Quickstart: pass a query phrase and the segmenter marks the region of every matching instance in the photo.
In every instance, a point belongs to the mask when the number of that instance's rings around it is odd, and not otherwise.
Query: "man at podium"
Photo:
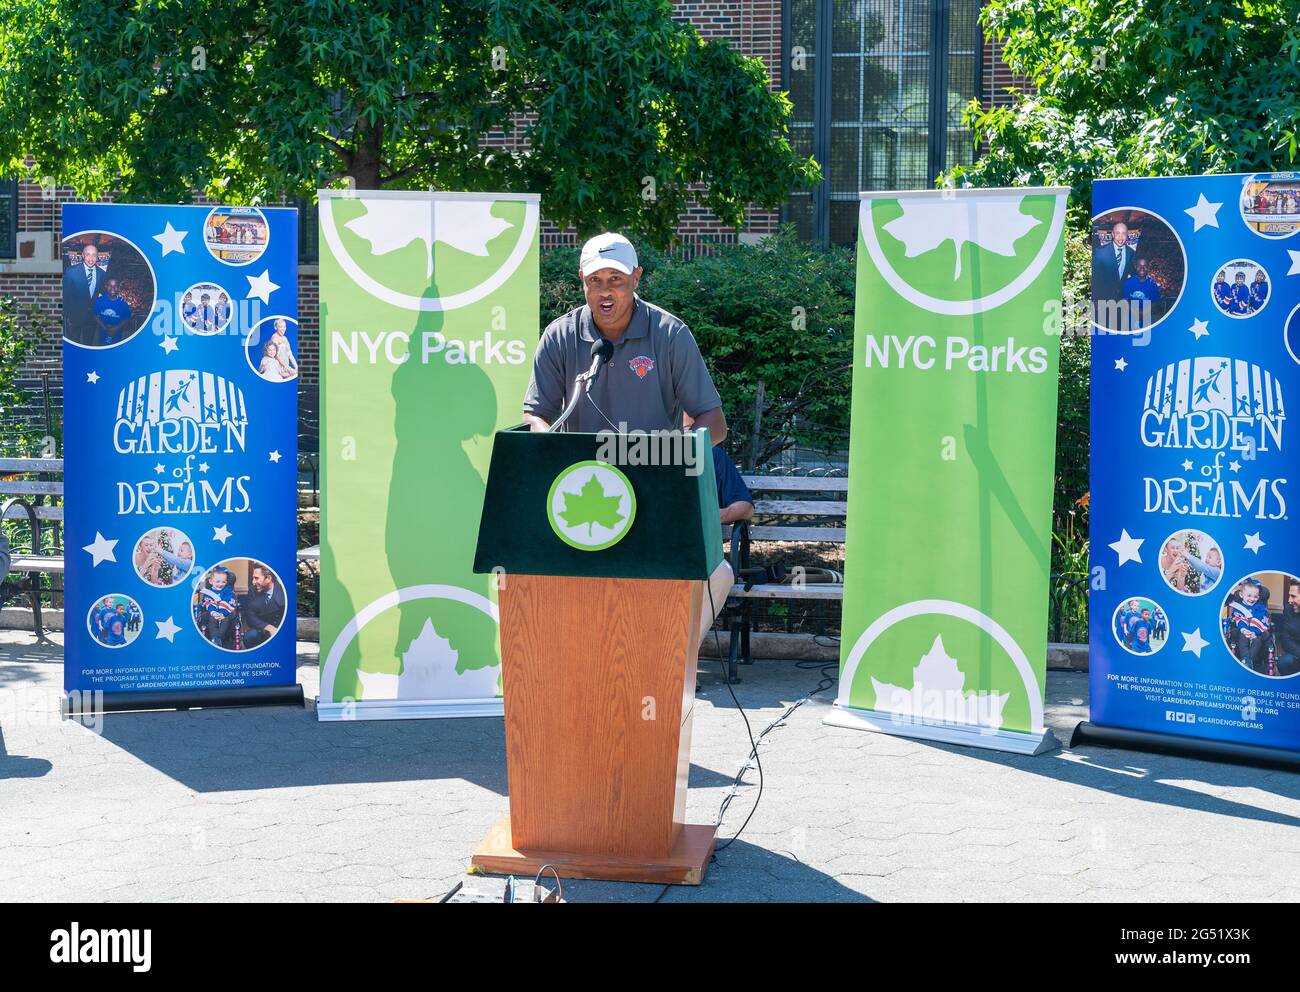
[[[552,322],[545,330],[535,353],[533,374],[523,402],[524,419],[532,431],[545,432],[565,408],[574,391],[583,387],[575,381],[591,367],[593,347],[602,337],[613,345],[613,354],[562,427],[581,433],[682,430],[685,420],[695,429],[707,426],[714,447],[726,439],[727,425],[719,394],[689,328],[678,318],[635,294],[643,271],[631,242],[620,234],[605,233],[588,240],[581,250],[579,275],[587,302]],[[725,559],[712,574],[705,592],[703,635],[724,603],[735,579]]]
[[[714,446],[726,439],[727,427],[719,395],[689,328],[675,316],[635,295],[642,273],[633,245],[622,235],[607,233],[592,238],[582,248],[579,273],[587,302],[548,325],[536,350],[533,373],[523,404],[524,421],[535,431],[547,431],[572,396],[577,377],[587,371],[592,361],[592,348],[602,337],[613,345],[613,354],[563,427],[574,432],[681,430],[685,413],[697,427],[708,427]]]

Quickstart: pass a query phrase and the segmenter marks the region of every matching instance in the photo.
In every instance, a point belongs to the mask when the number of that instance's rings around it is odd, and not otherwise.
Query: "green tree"
[[[986,31],[1004,42],[1003,55],[1012,72],[1025,77],[1030,87],[1008,107],[983,108],[972,102],[965,115],[978,143],[988,141],[988,153],[972,166],[956,167],[950,177],[983,186],[1059,184],[1074,187],[1073,226],[1085,224],[1093,178],[1263,171],[1289,167],[1296,161],[1300,105],[1300,5],[1292,0],[989,0],[981,14]]]
[[[816,164],[793,153],[786,137],[791,103],[769,88],[763,65],[673,19],[669,0],[600,0],[582,5],[540,0],[465,0],[413,3],[408,0],[308,0],[282,4],[259,0],[6,0],[0,9],[0,171],[21,172],[28,154],[36,161],[26,173],[72,184],[87,198],[115,189],[133,201],[186,201],[194,188],[226,201],[264,201],[286,194],[312,197],[314,189],[352,179],[357,187],[538,191],[551,220],[580,230],[625,229],[665,244],[692,195],[730,224],[741,224],[747,203],[773,208],[792,190],[820,180]]]

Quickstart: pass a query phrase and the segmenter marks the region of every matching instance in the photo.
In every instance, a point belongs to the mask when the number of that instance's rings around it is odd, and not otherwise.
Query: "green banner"
[[[846,558],[839,696],[829,724],[1026,752],[1042,750],[1054,743],[1043,727],[1043,711],[1066,190],[1053,188],[864,194],[860,211]]]
[[[532,195],[341,191],[320,191],[321,540],[321,686],[317,712],[322,720],[501,714],[495,576],[472,573],[494,431],[518,423],[539,329],[539,197]]]

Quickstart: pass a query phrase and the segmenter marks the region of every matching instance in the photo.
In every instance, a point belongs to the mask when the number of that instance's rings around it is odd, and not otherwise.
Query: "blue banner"
[[[295,683],[297,412],[297,219],[295,209],[67,203],[62,214],[65,512],[65,689],[111,693],[162,692],[283,685]]]
[[[1298,497],[1291,478],[1298,458],[1287,424],[1287,407],[1300,392],[1300,174],[1258,174],[1096,181],[1091,233],[1094,336],[1091,372],[1091,531],[1090,660],[1091,720],[1107,726],[1290,749],[1300,748],[1300,530],[1288,517]]]

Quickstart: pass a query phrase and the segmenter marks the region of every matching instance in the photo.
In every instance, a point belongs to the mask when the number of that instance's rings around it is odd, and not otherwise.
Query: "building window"
[[[782,214],[805,238],[851,245],[856,239],[859,191],[932,187],[937,176],[952,165],[974,160],[970,131],[961,125],[962,108],[980,91],[981,43],[978,24],[979,0],[783,0],[784,80],[794,107],[790,143],[797,152],[814,157],[822,166],[824,182],[812,191],[791,196]]]
[[[319,260],[318,206],[301,198],[295,198],[292,203],[298,209],[298,264],[317,264]]]
[[[18,184],[16,179],[0,180],[0,258],[9,259],[16,259],[17,247],[18,207]]]

